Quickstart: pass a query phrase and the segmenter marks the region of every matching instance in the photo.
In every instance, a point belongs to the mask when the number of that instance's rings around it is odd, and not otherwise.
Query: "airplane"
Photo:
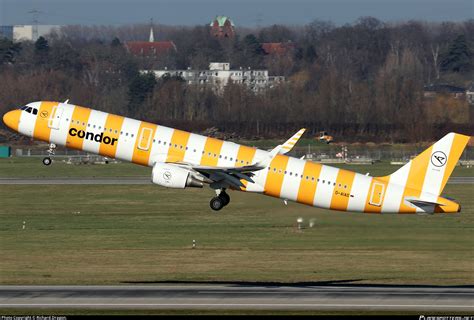
[[[151,167],[151,181],[155,184],[170,188],[202,187],[207,183],[217,194],[210,201],[211,210],[218,211],[230,203],[229,189],[262,194],[311,206],[333,210],[370,213],[459,213],[462,207],[453,200],[440,196],[470,137],[455,133],[449,133],[391,175],[375,177],[316,163],[286,155],[298,141],[305,129],[299,131],[284,143],[268,151],[242,145],[100,111],[71,104],[68,100],[64,102],[38,101],[8,112],[3,117],[4,123],[11,129],[21,134],[49,143],[48,156],[43,159],[44,165],[50,165],[57,145],[134,163],[139,165]]]

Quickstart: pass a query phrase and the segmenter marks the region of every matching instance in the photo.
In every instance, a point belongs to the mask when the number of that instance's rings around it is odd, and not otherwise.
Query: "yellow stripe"
[[[87,124],[92,110],[91,109],[78,106],[75,105],[69,129],[74,128],[78,130],[76,131],[82,130],[86,131]],[[66,143],[67,147],[82,150],[83,144],[84,139],[77,136],[77,135],[73,136],[69,135],[69,130]],[[76,122],[79,121],[79,123]]]
[[[347,210],[348,203],[350,198],[351,189],[355,175],[355,172],[340,169],[338,175],[336,179],[336,186],[334,187],[334,191],[332,196],[330,208],[336,210],[344,211]]]
[[[136,137],[134,149],[132,158],[132,162],[138,164],[147,166],[149,161],[151,146],[152,148],[153,139],[155,132],[157,128],[157,125],[141,121],[139,129]],[[149,146],[148,150],[143,150],[138,147],[144,144],[139,140],[143,137],[142,133],[147,135],[145,137],[149,138]],[[148,132],[146,131],[141,131],[145,128],[151,129],[151,132],[147,133]]]
[[[256,148],[249,147],[245,146],[240,146],[238,151],[237,158],[239,162],[240,163],[236,163],[236,166],[245,166],[251,164],[254,156],[256,152]],[[242,164],[241,161],[245,161]]]
[[[235,166],[245,166],[251,164],[253,160],[254,156],[256,152],[256,148],[249,147],[245,146],[239,146],[239,149],[237,154],[237,158],[240,162]],[[241,187],[241,190],[245,190],[247,186],[248,182],[248,181],[242,179],[241,182],[243,183],[245,187]],[[240,161],[242,160],[244,161],[243,165]]]
[[[412,161],[405,188],[401,201],[399,209],[400,213],[412,213],[416,212],[416,208],[408,207],[404,202],[404,198],[410,196],[415,197],[419,197],[421,193],[427,169],[429,164],[433,146],[431,146],[414,159]]]
[[[319,178],[322,166],[310,161],[306,161],[303,172],[303,177],[300,184],[297,198],[297,202],[303,203],[309,205],[313,205],[314,198],[316,191],[317,183],[317,179]],[[310,177],[306,180],[306,176]],[[312,179],[314,176],[314,180]]]
[[[269,168],[263,169],[268,171],[267,177],[265,183],[265,194],[276,197],[280,196],[282,186],[284,177],[284,171],[286,170],[289,159],[289,156],[280,155],[276,155],[274,159],[271,162],[270,166],[270,170],[267,169]],[[276,171],[274,170],[276,167]]]
[[[186,149],[190,134],[191,133],[175,129],[174,130],[171,140],[171,144],[168,151],[167,162],[179,162],[183,161],[185,155]]]
[[[222,148],[223,141],[216,139],[208,137],[204,148],[204,153],[202,156],[201,161],[201,165],[208,166],[217,166],[218,161],[221,148]]]
[[[36,119],[33,136],[37,139],[48,142],[50,141],[50,137],[51,129],[48,125],[50,120],[52,120],[55,115],[52,111],[53,111],[53,107],[58,106],[59,102],[42,102],[38,111],[38,115]]]
[[[107,129],[107,135],[113,139],[120,139],[120,133],[124,121],[124,117],[111,114],[108,114],[105,126]],[[115,157],[118,144],[118,140],[113,144],[106,144],[102,142],[100,146],[99,152],[101,155],[113,158]],[[109,130],[112,129],[112,132]]]

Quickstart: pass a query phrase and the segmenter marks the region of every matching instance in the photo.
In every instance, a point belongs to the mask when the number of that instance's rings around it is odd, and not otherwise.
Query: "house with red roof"
[[[143,57],[158,57],[174,53],[177,51],[177,48],[173,41],[154,41],[153,28],[150,28],[150,34],[149,41],[131,41],[125,42],[125,46],[128,51],[132,54],[136,56]]]
[[[132,41],[124,43],[127,49],[131,54],[136,56],[147,57],[157,57],[172,53],[177,51],[176,46],[173,41],[145,42],[147,41]]]

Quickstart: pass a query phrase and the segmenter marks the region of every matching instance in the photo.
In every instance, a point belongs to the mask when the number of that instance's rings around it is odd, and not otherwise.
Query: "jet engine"
[[[194,176],[192,172],[184,168],[175,165],[157,162],[154,166],[152,172],[152,182],[159,185],[170,188],[178,188],[182,189],[186,187],[196,187],[203,188],[203,182],[199,180]]]

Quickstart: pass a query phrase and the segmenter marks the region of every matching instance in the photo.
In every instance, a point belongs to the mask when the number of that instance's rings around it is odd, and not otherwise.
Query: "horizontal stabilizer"
[[[428,201],[414,197],[405,197],[404,199],[408,202],[412,203],[414,205],[419,207],[432,206],[445,206],[443,205],[445,204],[431,201]]]

